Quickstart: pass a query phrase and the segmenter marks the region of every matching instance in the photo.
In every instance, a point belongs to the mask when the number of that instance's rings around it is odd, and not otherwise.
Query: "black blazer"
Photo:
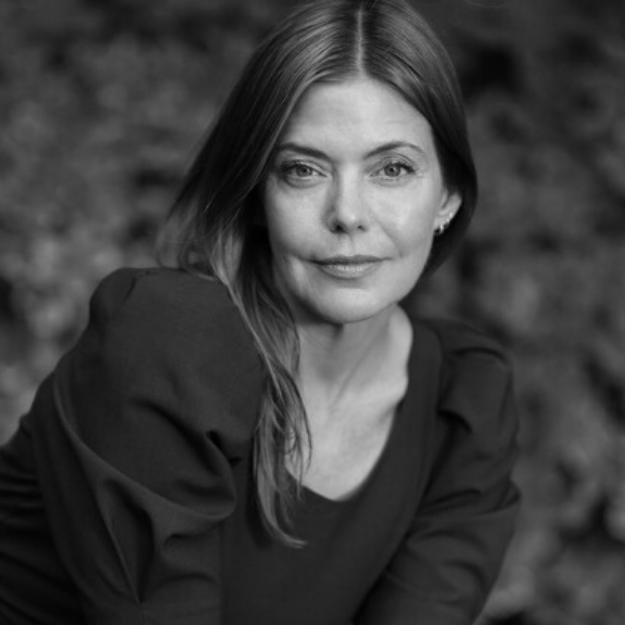
[[[415,334],[409,390],[383,457],[366,488],[343,506],[307,491],[295,522],[310,546],[296,554],[262,536],[257,518],[250,512],[249,458],[264,373],[250,336],[222,285],[170,269],[123,269],[104,279],[92,298],[89,324],[79,341],[42,384],[16,435],[0,451],[0,623],[231,625],[336,624],[359,623],[377,625],[470,623],[480,610],[497,572],[511,532],[519,496],[509,478],[516,455],[516,420],[510,407],[510,373],[498,347],[481,335],[459,324],[414,322]]]

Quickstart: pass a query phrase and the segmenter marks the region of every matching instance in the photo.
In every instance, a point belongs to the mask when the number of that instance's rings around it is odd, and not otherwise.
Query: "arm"
[[[360,625],[469,625],[477,617],[496,578],[507,545],[511,537],[519,499],[517,491],[511,480],[511,473],[517,454],[516,445],[517,423],[511,400],[511,380],[508,366],[497,347],[482,337],[457,326],[452,326],[439,331],[446,357],[444,377],[435,429],[435,458],[427,490],[403,543],[367,600],[356,622]]]
[[[222,287],[174,271],[138,272],[123,269],[106,279],[92,298],[89,325],[77,345],[62,361],[40,390],[30,416],[34,424],[34,444],[44,503],[59,555],[77,587],[88,622],[100,625],[151,624],[220,624],[220,527],[237,503],[229,465],[248,451],[262,379],[255,350]]]

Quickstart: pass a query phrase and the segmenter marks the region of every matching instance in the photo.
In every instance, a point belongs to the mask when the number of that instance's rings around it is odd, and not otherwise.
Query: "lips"
[[[345,265],[354,265],[375,262],[380,262],[382,259],[376,256],[368,255],[338,255],[336,256],[328,257],[315,262],[324,265],[332,265],[336,264]]]
[[[383,260],[382,258],[370,255],[354,255],[350,256],[344,255],[338,255],[315,261],[316,265],[325,273],[339,279],[351,280],[366,277],[378,269]]]

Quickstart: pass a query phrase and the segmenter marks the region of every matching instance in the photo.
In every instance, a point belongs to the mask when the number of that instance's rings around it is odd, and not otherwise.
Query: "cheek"
[[[432,243],[434,234],[434,213],[419,206],[413,206],[402,214],[402,218],[394,220],[391,226],[392,236],[397,250],[401,256],[408,256],[412,257],[420,255],[429,249]]]
[[[319,236],[313,217],[313,212],[307,209],[306,205],[301,202],[295,202],[290,198],[276,191],[269,184],[263,198],[264,213],[268,236],[273,254],[277,257],[287,255],[304,255],[310,248],[313,241],[318,240]]]
[[[274,265],[283,267],[291,262],[293,258],[306,254],[306,247],[311,237],[306,237],[302,230],[302,225],[295,216],[279,212],[274,211],[266,215],[267,233],[272,257],[272,261]]]
[[[429,231],[422,227],[403,230],[399,244],[395,247],[398,251],[398,261],[394,268],[394,284],[401,293],[399,299],[405,297],[414,287],[422,275],[430,254],[434,237]]]
[[[284,213],[278,213],[274,211],[271,215],[268,215],[266,219],[269,241],[274,257],[296,254],[304,249],[307,242],[307,238],[304,232],[303,223],[295,215],[291,215]]]

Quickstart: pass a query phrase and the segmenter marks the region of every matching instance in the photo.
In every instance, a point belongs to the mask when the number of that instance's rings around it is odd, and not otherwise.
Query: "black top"
[[[498,347],[476,331],[451,322],[415,322],[408,388],[382,456],[362,488],[347,500],[333,501],[306,489],[294,512],[294,533],[307,542],[301,550],[286,547],[267,537],[257,516],[250,474],[249,451],[264,375],[252,341],[223,286],[172,269],[123,270],[105,279],[92,298],[89,324],[82,337],[43,384],[15,436],[0,451],[0,624],[195,625],[379,625],[458,625],[471,623],[481,609],[495,577],[512,530],[518,497],[509,475],[516,456],[516,421],[510,406],[510,373]]]

